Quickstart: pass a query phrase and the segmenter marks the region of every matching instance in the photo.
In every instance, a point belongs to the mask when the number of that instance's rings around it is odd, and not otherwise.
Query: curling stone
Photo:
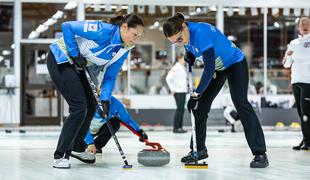
[[[147,146],[151,146],[153,148],[151,149],[144,149],[139,152],[138,153],[138,162],[143,165],[146,166],[163,166],[169,163],[170,161],[170,153],[163,148],[159,143],[152,142],[148,142],[147,140],[146,144]]]
[[[282,131],[286,130],[285,124],[282,122],[280,121],[275,124],[277,125],[275,125],[273,130],[278,131]]]

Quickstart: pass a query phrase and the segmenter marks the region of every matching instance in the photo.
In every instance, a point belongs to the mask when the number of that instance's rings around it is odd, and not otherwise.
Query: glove
[[[102,109],[100,107],[98,110],[99,115],[103,118],[106,119],[108,118],[110,110],[110,101],[104,100],[105,101],[101,101]]]
[[[71,57],[70,55],[70,57],[75,65],[76,65],[80,68],[82,68],[82,67],[87,65],[87,61],[86,58],[85,58],[79,54],[79,55],[75,57]]]
[[[200,94],[196,93],[193,93],[190,97],[190,98],[187,103],[187,108],[190,113],[192,110],[196,110],[198,105]]]
[[[186,51],[185,55],[184,56],[184,60],[191,66],[193,66],[196,58],[190,51]]]
[[[138,132],[138,133],[140,136],[139,141],[141,142],[145,142],[145,140],[148,140],[148,137],[146,133],[143,129],[140,129]]]

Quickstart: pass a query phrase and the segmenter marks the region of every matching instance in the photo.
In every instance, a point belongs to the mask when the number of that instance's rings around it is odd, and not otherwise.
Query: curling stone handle
[[[150,147],[155,148],[153,149],[157,151],[164,150],[164,148],[160,145],[162,144],[155,142],[150,142],[146,140],[145,143],[146,146],[152,146]]]

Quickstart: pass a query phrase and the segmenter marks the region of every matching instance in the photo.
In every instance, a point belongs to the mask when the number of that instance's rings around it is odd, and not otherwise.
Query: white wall
[[[162,31],[156,30],[151,30],[147,28],[145,28],[143,36],[139,39],[139,42],[151,42],[155,44],[155,50],[164,50],[165,48],[165,37]]]

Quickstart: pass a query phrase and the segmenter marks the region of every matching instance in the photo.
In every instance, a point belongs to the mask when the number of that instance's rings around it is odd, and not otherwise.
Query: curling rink
[[[59,130],[40,130],[28,131],[24,134],[17,132],[13,132],[8,134],[1,130],[0,137],[0,180],[35,179],[41,180],[58,179],[74,180],[83,179],[91,180],[102,179],[136,180],[167,179],[181,180],[189,179],[193,180],[196,179],[223,180],[262,179],[266,180],[270,179],[293,180],[309,179],[310,175],[310,152],[302,151],[293,151],[292,146],[297,145],[301,137],[301,132],[264,130],[270,167],[262,169],[253,169],[249,167],[249,163],[253,158],[247,145],[243,132],[234,133],[228,132],[220,133],[215,129],[207,131],[207,144],[210,157],[206,160],[209,165],[209,169],[185,169],[183,165],[180,161],[181,157],[189,152],[189,142],[190,132],[183,134],[174,134],[170,131],[147,131],[150,141],[160,142],[170,153],[171,157],[169,165],[161,167],[145,167],[137,163],[137,153],[145,147],[143,143],[140,143],[132,133],[122,129],[117,135],[128,160],[134,167],[130,170],[122,170],[123,162],[112,138],[103,150],[103,154],[96,154],[96,164],[86,164],[70,157],[71,165],[71,169],[58,169],[52,168],[53,152],[56,145],[59,134]]]

